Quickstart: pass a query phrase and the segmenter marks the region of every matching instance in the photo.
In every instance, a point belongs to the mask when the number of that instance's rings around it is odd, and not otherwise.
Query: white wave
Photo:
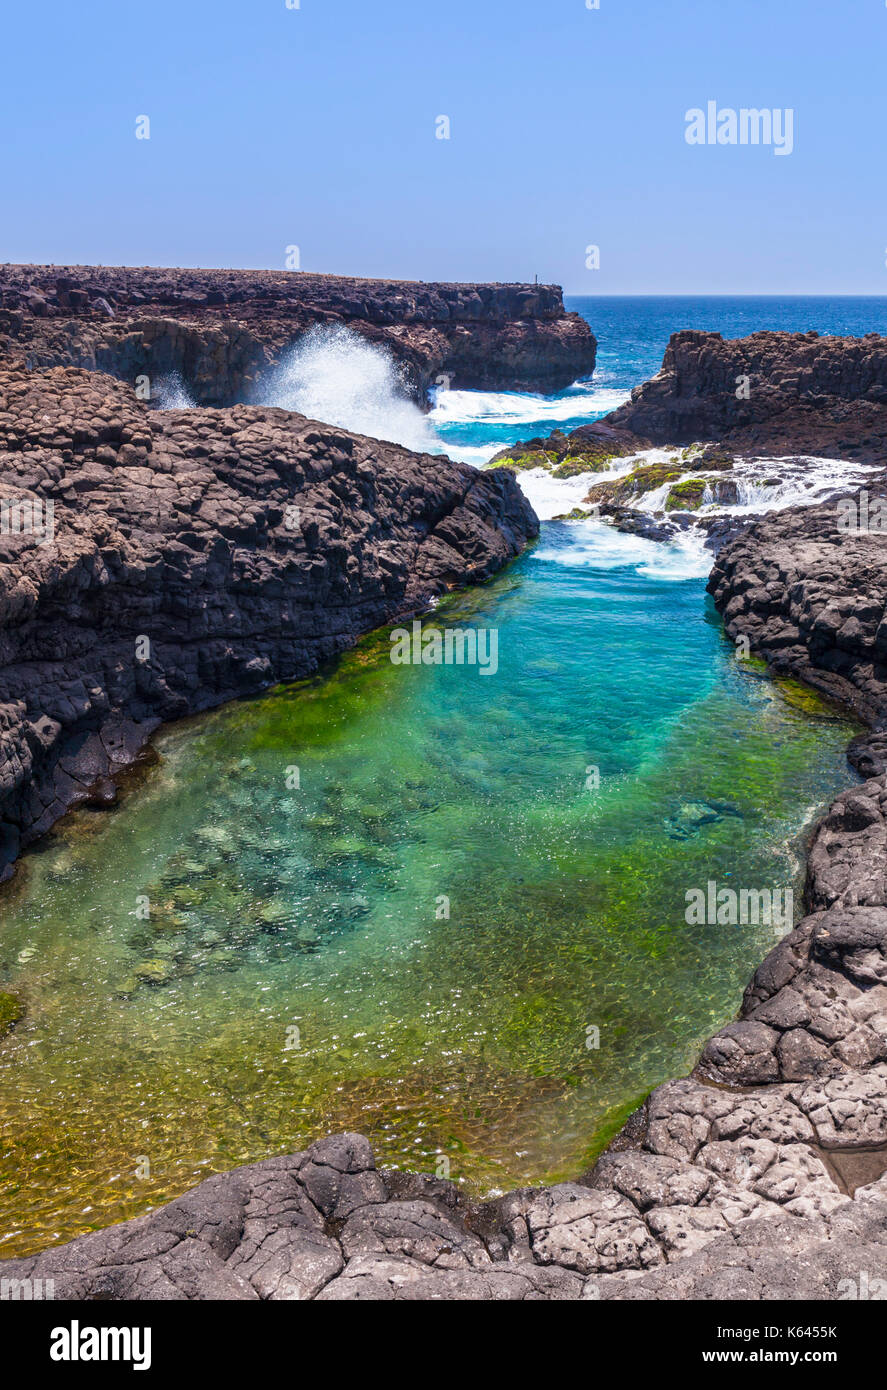
[[[374,438],[400,444],[419,452],[440,452],[443,447],[427,417],[409,397],[402,371],[388,351],[366,341],[360,334],[342,326],[314,326],[294,345],[263,385],[257,403],[276,406]]]
[[[713,563],[712,553],[704,548],[704,537],[696,532],[681,533],[670,542],[660,542],[621,532],[601,521],[588,520],[570,526],[570,544],[565,546],[546,546],[532,552],[533,560],[551,562],[569,568],[609,570],[631,567],[643,576],[671,581],[679,581],[707,576]]]
[[[453,460],[468,464],[478,469],[484,468],[495,454],[500,452],[503,446],[499,443],[493,444],[489,443],[478,445],[461,445],[446,441],[439,442],[435,449],[428,451],[436,453],[444,452]]]
[[[429,418],[436,427],[461,424],[483,424],[516,425],[543,421],[553,428],[560,421],[572,420],[586,415],[592,416],[615,409],[629,398],[629,392],[594,387],[591,383],[578,383],[568,391],[556,397],[524,393],[437,389],[432,391],[432,408]]]
[[[588,492],[590,484],[598,475],[583,474],[571,479],[555,479],[544,467],[518,472],[517,477],[521,488],[540,520],[550,520],[556,516],[570,512],[575,506],[584,505],[584,499]]]
[[[730,504],[708,501],[699,510],[707,514],[726,513],[737,515],[768,512],[798,506],[812,506],[842,491],[850,492],[864,483],[867,473],[880,471],[879,465],[867,465],[830,458],[785,456],[771,459],[737,459],[732,475],[737,487],[738,502]],[[773,477],[781,471],[783,476]]]
[[[706,487],[695,515],[741,515],[758,514],[798,506],[811,506],[841,492],[850,492],[864,483],[867,474],[880,471],[878,466],[810,456],[785,456],[777,458],[736,458],[733,469],[723,471],[712,463],[710,473],[736,485],[737,502],[721,502],[714,500],[711,489]],[[688,470],[644,494],[627,499],[626,505],[645,514],[663,513],[671,489],[680,483],[697,480],[701,473]],[[679,464],[682,459],[682,450],[659,447],[643,451],[629,458],[616,460],[606,477],[618,477],[641,467],[664,463]],[[602,476],[588,473],[584,478],[589,489]],[[561,480],[551,479],[549,484],[553,498],[555,488],[566,486]],[[548,517],[570,508],[555,504]]]
[[[153,384],[151,392],[151,403],[157,408],[163,410],[180,410],[196,408],[196,402],[183,381],[179,373],[172,373],[156,380]]]
[[[595,483],[623,476],[643,464],[662,460],[668,456],[664,449],[651,449],[638,454],[612,460],[605,470],[591,471],[566,479],[554,477],[550,471],[541,467],[517,472],[518,482],[540,519],[548,520],[571,511],[575,506],[584,505],[586,496]],[[453,457],[460,457],[453,451]]]

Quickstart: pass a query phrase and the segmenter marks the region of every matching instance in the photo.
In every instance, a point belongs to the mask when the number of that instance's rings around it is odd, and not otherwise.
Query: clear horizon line
[[[714,299],[826,299],[887,299],[887,291],[882,293],[868,292],[773,292],[741,292],[693,291],[671,292],[593,292],[568,290],[562,287],[564,297],[598,299],[679,299],[683,298]]]

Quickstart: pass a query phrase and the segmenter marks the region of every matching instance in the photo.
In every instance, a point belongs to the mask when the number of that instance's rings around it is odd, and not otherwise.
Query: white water
[[[591,383],[576,383],[567,391],[554,398],[529,393],[489,392],[466,390],[433,390],[431,394],[433,405],[429,418],[437,426],[464,424],[521,425],[547,421],[550,431],[557,428],[559,422],[610,411],[626,401],[630,393],[618,390],[597,388]]]
[[[865,481],[866,474],[878,470],[878,466],[810,456],[786,456],[779,458],[737,458],[733,468],[722,474],[714,465],[711,473],[735,484],[738,500],[734,504],[713,501],[709,489],[704,493],[700,506],[695,510],[697,515],[737,515],[760,514],[790,507],[814,505],[839,492],[851,492]],[[700,474],[690,471],[629,503],[634,509],[650,514],[663,511],[670,490],[680,482],[691,481]],[[663,461],[662,450],[638,456],[633,466]]]
[[[519,431],[523,425],[548,432],[564,422],[594,417],[623,403],[628,394],[582,382],[554,398],[515,392],[435,391],[431,413],[425,415],[409,396],[403,372],[390,353],[343,326],[314,326],[298,341],[264,384],[256,403],[284,408],[367,436],[398,443],[418,452],[442,453],[480,467],[504,446],[494,431]],[[859,486],[874,468],[834,459],[788,457],[779,459],[739,459],[723,476],[736,482],[738,497],[736,504],[716,503],[706,493],[696,515],[743,515],[814,503]],[[622,533],[603,523],[591,520],[574,523],[574,546],[537,553],[562,565],[636,566],[640,573],[665,579],[682,579],[707,574],[712,554],[703,548],[704,536],[693,528],[679,533],[668,544]],[[624,475],[645,464],[681,461],[681,449],[656,448],[613,462],[609,470],[559,480],[543,467],[518,473],[518,482],[542,521],[581,507],[595,482]],[[181,378],[174,374],[155,383],[154,402],[163,409],[188,409],[195,404]],[[455,446],[437,432],[461,425],[490,428],[489,441]],[[629,504],[648,514],[663,511],[673,480]],[[685,472],[682,480],[699,475]]]
[[[542,547],[532,552],[533,559],[552,562],[567,568],[616,569],[631,565],[639,574],[667,581],[678,581],[707,576],[712,566],[712,552],[704,548],[704,536],[698,532],[681,533],[673,541],[661,542],[621,532],[601,521],[587,520],[571,524],[572,544],[568,547]]]
[[[401,369],[387,350],[371,344],[355,332],[344,327],[313,327],[297,342],[265,382],[256,403],[279,407],[380,440],[395,442],[418,452],[441,452],[441,444],[428,418],[409,397]]]
[[[158,408],[164,410],[175,410],[192,409],[196,407],[196,402],[178,373],[173,373],[155,380],[152,390],[152,403]]]
[[[542,468],[523,470],[517,473],[519,485],[533,507],[540,520],[548,520],[567,513],[577,506],[589,507],[585,500],[590,488],[596,483],[617,478],[631,472],[642,463],[651,461],[643,454],[614,460],[608,469],[580,474],[567,479],[553,477],[550,470]]]

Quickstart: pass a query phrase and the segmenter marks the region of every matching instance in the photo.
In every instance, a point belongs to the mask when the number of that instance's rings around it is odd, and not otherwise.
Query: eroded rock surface
[[[772,455],[794,453],[881,462],[887,445],[887,338],[874,334],[851,338],[765,331],[727,341],[718,333],[685,330],[672,335],[658,375],[633,390],[631,400],[605,418],[604,425],[617,430],[627,430],[656,444],[716,441],[738,452]]]
[[[558,391],[594,370],[596,341],[583,317],[565,311],[559,286],[508,284],[455,284],[375,280],[298,272],[127,267],[0,265],[0,358],[23,358],[34,368],[68,364],[103,371],[134,384],[138,376],[179,375],[200,405],[226,406],[251,400],[259,381],[306,330],[317,325],[344,325],[389,351],[404,370],[407,383],[420,401],[441,374],[456,388]]]
[[[887,533],[848,529],[845,512],[835,503],[771,514],[743,532],[719,552],[708,585],[731,639],[747,638],[751,649],[763,655],[777,671],[792,673],[856,710],[866,723],[880,728],[887,713]],[[858,745],[854,756],[865,760],[863,769],[884,770],[884,739]],[[867,504],[854,492],[845,499],[859,512],[859,504],[874,509],[875,495],[884,496],[883,485],[873,482]]]

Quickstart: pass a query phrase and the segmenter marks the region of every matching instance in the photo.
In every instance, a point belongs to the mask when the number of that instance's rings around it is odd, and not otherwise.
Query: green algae
[[[665,511],[676,510],[696,510],[701,504],[706,487],[711,485],[715,480],[707,477],[698,477],[674,484],[667,495],[664,507]]]

